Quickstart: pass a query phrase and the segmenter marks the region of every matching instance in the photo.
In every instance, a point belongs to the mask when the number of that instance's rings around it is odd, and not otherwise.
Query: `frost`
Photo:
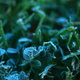
[[[0,56],[4,55],[6,52],[4,49],[0,48]]]

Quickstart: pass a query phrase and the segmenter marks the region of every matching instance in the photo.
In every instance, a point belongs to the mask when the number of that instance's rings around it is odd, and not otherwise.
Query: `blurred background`
[[[75,26],[80,26],[80,15],[79,17],[80,11],[80,0],[0,0],[0,20],[2,20],[4,31],[7,35],[7,33],[12,33],[12,32],[16,34],[17,33],[15,40],[15,42],[18,37],[19,39],[19,35],[22,36],[20,35],[25,36],[26,36],[30,38],[32,38],[32,34],[36,32],[35,31],[41,18],[41,17],[45,16],[45,18],[42,26],[43,30],[42,28],[43,36],[45,37],[44,40],[48,40],[49,39],[43,35],[46,33],[47,36],[48,31],[46,31],[47,30],[56,29],[60,29],[64,27],[66,27],[66,23],[70,16]],[[18,29],[19,27],[20,29],[20,24],[24,26],[24,28],[23,26],[24,31],[21,35]],[[27,32],[26,35],[24,35],[24,32]],[[8,36],[10,35],[12,34],[8,34]],[[45,28],[45,32],[44,29],[44,27]],[[14,43],[13,45],[15,45]]]

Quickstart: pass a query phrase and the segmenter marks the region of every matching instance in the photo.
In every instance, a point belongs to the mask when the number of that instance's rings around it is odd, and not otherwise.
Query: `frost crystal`
[[[26,48],[23,52],[23,58],[29,61],[31,61],[37,53],[36,47],[30,47]]]

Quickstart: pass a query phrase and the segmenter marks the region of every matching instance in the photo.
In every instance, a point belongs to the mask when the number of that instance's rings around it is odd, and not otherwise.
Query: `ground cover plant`
[[[80,34],[80,14],[80,0],[0,0],[0,80],[80,80]]]

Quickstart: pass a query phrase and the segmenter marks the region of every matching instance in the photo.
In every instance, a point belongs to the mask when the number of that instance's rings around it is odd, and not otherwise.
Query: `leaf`
[[[41,66],[41,62],[38,60],[33,60],[31,63],[32,67],[40,67]]]
[[[20,30],[25,29],[25,26],[22,18],[19,18],[16,22],[18,25]]]
[[[8,48],[7,51],[9,53],[14,54],[18,52],[18,50],[13,48]]]
[[[71,26],[67,28],[62,28],[55,36],[55,37],[59,37],[60,35],[64,35],[69,32],[73,31],[77,29],[77,27]]]
[[[27,75],[26,75],[24,71],[21,71],[19,75],[19,80],[29,80]]]
[[[31,24],[26,24],[24,30],[26,30],[27,31],[30,27],[31,29]]]
[[[39,74],[40,76],[41,74],[41,79],[43,79],[46,74],[47,76],[48,70],[52,67],[56,65],[54,64],[55,65],[51,64],[45,68],[44,71]]]
[[[37,11],[40,7],[41,6],[37,6],[32,8],[33,11]]]
[[[73,33],[71,33],[70,32],[68,41],[67,46],[68,50],[71,51],[70,47],[68,46],[70,45]]]
[[[19,43],[24,42],[32,42],[32,40],[25,37],[21,38],[18,40]]]
[[[6,50],[1,48],[0,49],[0,56],[3,56],[6,52]]]
[[[8,45],[5,35],[2,24],[2,21],[0,19],[0,35],[1,35],[4,46],[7,50],[8,46]]]
[[[42,16],[37,27],[35,35],[36,33],[36,36],[38,32],[41,28],[43,22],[45,18],[45,16]]]
[[[64,17],[60,17],[55,21],[59,24],[66,23],[67,19]]]
[[[10,66],[8,65],[2,65],[6,62],[5,61],[1,61],[0,64],[0,70],[2,71],[6,71],[7,69],[7,72],[10,68]]]
[[[38,34],[38,35],[40,43],[41,43],[42,39],[41,29],[40,31],[39,29]]]
[[[73,32],[76,39],[76,41],[78,45],[79,47],[80,45],[80,40],[78,34],[77,35],[76,31]]]
[[[0,68],[1,66],[2,65],[6,62],[5,61],[1,61],[0,64]]]
[[[44,42],[43,45],[50,45],[55,49],[53,50],[57,50],[57,48],[55,44],[50,41],[48,42]]]
[[[77,56],[78,55],[80,55],[80,52],[74,52],[76,53],[72,53],[66,56],[64,56],[62,60],[65,60],[72,57],[75,57],[79,60]]]
[[[5,35],[7,40],[9,40],[13,35],[13,33],[8,33]]]
[[[31,20],[35,14],[36,13],[31,14],[24,22],[24,24],[27,24],[30,20],[31,22]]]
[[[41,10],[38,10],[36,11],[44,17],[45,16],[45,12]]]
[[[50,29],[52,30],[48,30],[48,34],[51,36],[55,36],[58,32],[58,30],[56,29],[54,30]]]
[[[64,57],[64,53],[62,48],[59,46],[59,49],[62,55],[62,57]]]
[[[17,73],[16,74],[10,75],[4,78],[7,80],[19,80],[18,76],[19,76]]]
[[[59,42],[57,38],[51,38],[51,40],[50,41],[54,43],[54,44],[58,46],[59,44]]]
[[[14,68],[17,68],[15,63],[13,59],[9,59],[8,61],[7,59],[7,65],[8,65]]]
[[[60,37],[64,40],[68,39],[67,38],[67,35],[60,35]]]
[[[20,66],[26,66],[29,62],[25,60],[23,60],[21,64],[18,65]]]
[[[10,66],[8,65],[2,65],[2,69],[9,70],[10,68]]]
[[[29,48],[25,48],[23,52],[23,58],[26,60],[31,61],[33,58],[34,60],[34,58],[38,51],[37,52],[36,47],[27,47]]]

